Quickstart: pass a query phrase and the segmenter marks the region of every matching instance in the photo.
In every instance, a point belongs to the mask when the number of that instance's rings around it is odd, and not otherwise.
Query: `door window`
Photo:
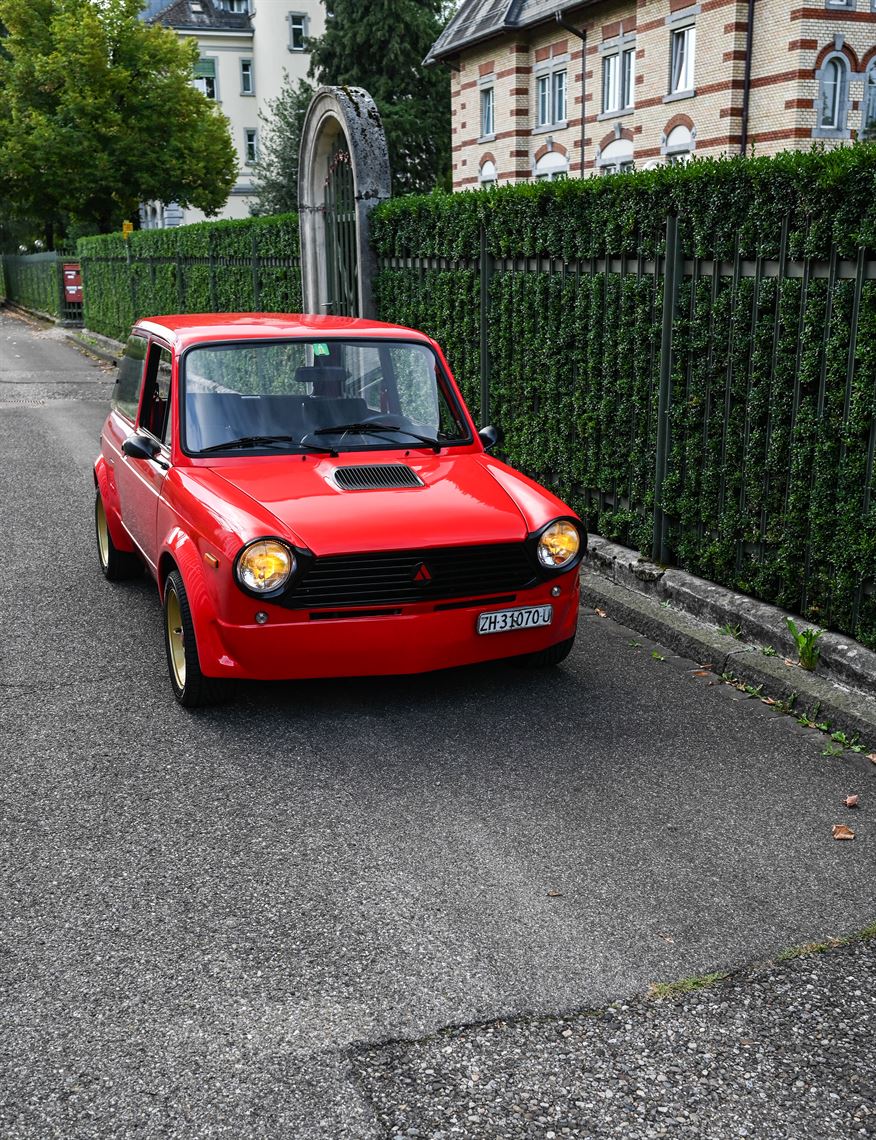
[[[139,401],[147,343],[143,337],[132,335],[128,340],[119,364],[119,368],[111,399],[112,409],[133,422],[136,418]]]
[[[167,443],[169,436],[169,420],[171,365],[171,355],[168,349],[156,343],[152,343],[149,350],[143,399],[140,416],[140,427],[146,430],[162,443]]]

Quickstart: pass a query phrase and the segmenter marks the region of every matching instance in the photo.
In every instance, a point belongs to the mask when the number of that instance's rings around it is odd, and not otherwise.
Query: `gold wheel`
[[[174,588],[168,587],[165,611],[166,633],[168,648],[168,654],[177,687],[181,691],[185,689],[186,677],[186,667],[185,646],[181,610],[178,596]]]
[[[102,568],[106,571],[109,561],[109,535],[104,506],[99,495],[96,502],[96,526],[99,556]]]

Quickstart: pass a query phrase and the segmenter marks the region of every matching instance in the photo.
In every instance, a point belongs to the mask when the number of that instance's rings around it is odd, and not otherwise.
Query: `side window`
[[[143,366],[146,355],[146,340],[140,336],[132,335],[128,340],[122,357],[119,363],[119,370],[112,394],[111,401],[113,409],[133,422],[136,417],[143,374]]]
[[[161,442],[166,442],[169,437],[169,417],[171,369],[171,355],[168,349],[154,343],[150,347],[146,372],[145,388],[139,423],[140,427],[148,431]]]

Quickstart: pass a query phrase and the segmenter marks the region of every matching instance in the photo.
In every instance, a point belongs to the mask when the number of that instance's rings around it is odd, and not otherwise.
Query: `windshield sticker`
[[[314,357],[325,356],[329,356],[329,347],[327,343],[314,343],[312,347]]]

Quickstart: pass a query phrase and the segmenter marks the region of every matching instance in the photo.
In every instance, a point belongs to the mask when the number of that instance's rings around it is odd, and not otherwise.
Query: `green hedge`
[[[666,217],[676,213],[688,271],[681,284],[673,329],[671,449],[664,488],[672,560],[685,569],[799,612],[876,647],[876,473],[872,459],[876,416],[876,281],[861,289],[851,384],[847,384],[855,280],[826,280],[830,256],[854,259],[863,246],[871,263],[876,255],[876,146],[862,145],[828,152],[781,155],[772,159],[706,161],[629,175],[393,200],[372,215],[372,238],[382,260],[376,287],[380,317],[427,329],[442,343],[473,410],[478,408],[480,385],[480,235],[491,257],[522,259],[496,268],[490,283],[487,332],[491,416],[503,429],[508,460],[556,488],[599,533],[651,553],[663,280],[648,263],[665,252]],[[777,259],[783,249],[791,267],[784,277],[732,275],[734,259]],[[456,268],[390,267],[392,256],[459,258]],[[698,257],[729,263],[713,287],[711,274],[696,275]],[[625,257],[624,272],[602,271],[593,260]],[[804,295],[801,275],[807,258],[815,270]]]
[[[5,295],[8,300],[28,309],[55,317],[60,315],[60,269],[58,257],[54,252],[22,256],[6,256],[2,258],[5,275]]]
[[[121,233],[80,239],[77,249],[83,272],[84,320],[87,328],[114,338],[123,338],[136,318],[173,313],[253,311],[297,312],[301,307],[298,224],[297,214],[272,217],[201,223],[177,228],[134,232],[126,242]]]

